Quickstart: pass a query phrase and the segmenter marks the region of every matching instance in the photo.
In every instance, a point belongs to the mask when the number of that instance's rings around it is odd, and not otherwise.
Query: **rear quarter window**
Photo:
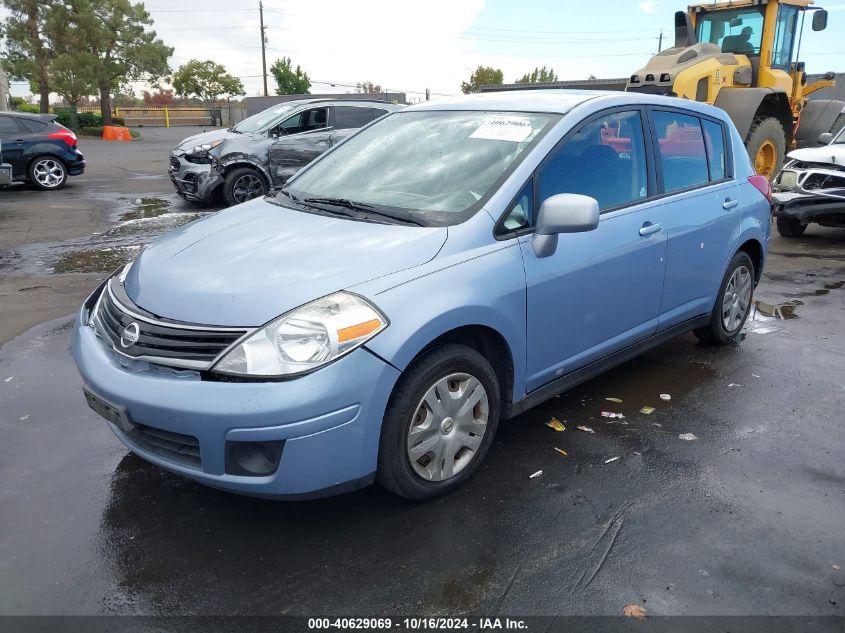
[[[28,119],[19,119],[18,123],[19,122],[23,128],[31,133],[38,133],[42,132],[48,127],[46,122]]]
[[[334,127],[338,129],[355,128],[361,127],[385,114],[386,110],[376,108],[347,106],[336,106],[334,109],[335,120]]]

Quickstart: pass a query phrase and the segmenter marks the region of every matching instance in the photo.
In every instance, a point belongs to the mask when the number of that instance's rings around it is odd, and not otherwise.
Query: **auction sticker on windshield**
[[[470,138],[509,141],[519,143],[524,141],[528,138],[532,131],[531,123],[529,119],[522,117],[496,116],[478,127],[470,136]]]

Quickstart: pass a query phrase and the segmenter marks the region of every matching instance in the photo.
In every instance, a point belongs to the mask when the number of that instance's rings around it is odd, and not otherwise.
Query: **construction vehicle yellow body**
[[[669,94],[714,105],[727,111],[746,143],[747,151],[758,172],[772,179],[781,167],[787,150],[799,146],[815,145],[820,133],[837,132],[845,125],[845,102],[830,100],[808,100],[808,95],[815,91],[835,84],[832,73],[827,73],[823,79],[807,85],[804,63],[799,61],[802,28],[806,17],[811,17],[813,31],[823,30],[827,24],[828,12],[813,6],[813,0],[738,0],[690,6],[688,11],[675,13],[675,46],[655,55],[645,67],[633,74],[628,81],[627,90],[657,94]]]

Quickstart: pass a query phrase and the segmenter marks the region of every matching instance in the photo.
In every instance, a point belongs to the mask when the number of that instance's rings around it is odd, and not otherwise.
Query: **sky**
[[[673,43],[673,12],[686,7],[668,0],[581,2],[565,0],[335,0],[268,0],[264,1],[268,66],[285,55],[307,72],[312,82],[312,93],[353,91],[357,82],[370,81],[390,91],[406,92],[411,100],[422,98],[427,87],[434,97],[458,94],[462,84],[479,64],[503,69],[506,84],[538,66],[552,67],[561,79],[625,77],[642,67],[656,50],[662,28],[664,49]],[[175,49],[171,64],[174,69],[191,58],[210,59],[224,65],[230,73],[241,78],[249,97],[262,93],[258,2],[223,0],[149,0],[144,3],[153,18],[158,36]],[[808,72],[845,71],[845,3],[840,0],[819,3],[831,12],[827,31],[813,34],[807,21],[801,57],[807,64]],[[27,85],[12,85],[13,95],[28,95]],[[275,83],[270,75],[269,88],[272,95]],[[147,86],[137,84],[137,93]]]

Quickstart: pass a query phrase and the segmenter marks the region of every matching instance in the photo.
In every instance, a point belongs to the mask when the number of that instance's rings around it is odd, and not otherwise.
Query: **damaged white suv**
[[[845,127],[841,127],[836,134],[826,133],[820,135],[819,140],[821,147],[799,149],[788,154],[788,161],[773,183],[772,210],[779,234],[784,237],[801,237],[809,223],[814,222],[824,226],[845,227]],[[845,123],[845,112],[839,116]]]

